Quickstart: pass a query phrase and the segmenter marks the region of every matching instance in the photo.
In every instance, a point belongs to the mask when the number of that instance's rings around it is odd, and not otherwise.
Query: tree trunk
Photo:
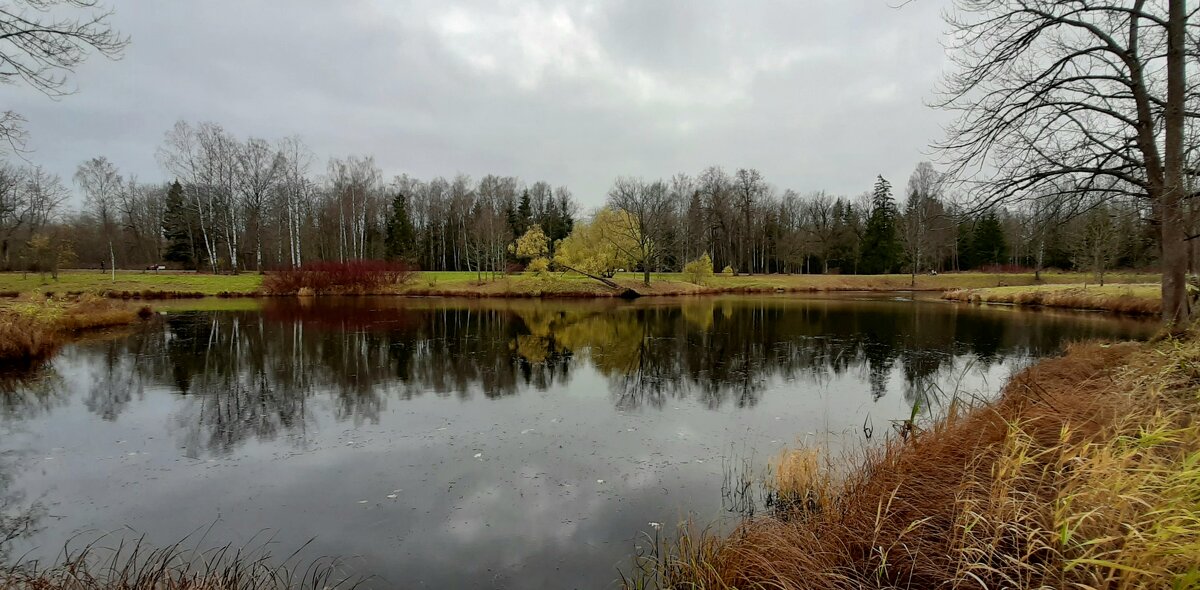
[[[1181,329],[1187,326],[1190,314],[1186,283],[1187,257],[1187,244],[1185,240],[1185,214],[1183,204],[1183,174],[1185,121],[1184,116],[1185,86],[1185,28],[1187,15],[1185,0],[1170,0],[1167,51],[1167,102],[1164,115],[1165,140],[1163,192],[1161,198],[1162,230],[1162,319],[1167,326]]]
[[[116,277],[115,272],[115,251],[111,239],[108,243],[110,252],[111,274],[112,280],[115,284]]]
[[[576,272],[587,277],[598,281],[614,289],[621,289],[621,286],[613,281],[603,277],[591,274],[586,272],[559,262],[558,264],[564,268],[571,271]]]

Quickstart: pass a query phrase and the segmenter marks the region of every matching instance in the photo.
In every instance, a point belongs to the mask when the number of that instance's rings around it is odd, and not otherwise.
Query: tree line
[[[165,136],[156,156],[172,181],[148,183],[124,174],[103,155],[80,163],[72,180],[84,197],[82,210],[67,209],[70,187],[61,179],[37,166],[0,165],[0,265],[9,270],[49,271],[68,266],[110,269],[165,265],[214,273],[301,267],[305,262],[383,259],[408,261],[421,269],[499,273],[527,267],[541,273],[557,267],[610,278],[616,271],[671,272],[706,254],[716,268],[739,273],[924,273],[1007,265],[1102,271],[1115,267],[1147,267],[1156,263],[1155,233],[1143,203],[1136,199],[1106,199],[1081,210],[1069,201],[1035,200],[1021,206],[973,208],[970,195],[950,194],[953,184],[929,162],[920,163],[899,191],[879,176],[870,190],[854,196],[777,189],[757,169],[709,167],[694,175],[679,173],[666,180],[616,178],[601,209],[585,213],[569,188],[502,175],[438,177],[426,181],[403,174],[388,180],[371,156],[333,157],[318,171],[312,152],[298,136],[273,141],[257,138],[238,139],[218,124],[178,122]]]

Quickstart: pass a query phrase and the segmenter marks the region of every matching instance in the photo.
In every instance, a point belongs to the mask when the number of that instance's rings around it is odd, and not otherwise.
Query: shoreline
[[[678,273],[653,274],[651,285],[643,286],[640,275],[625,273],[612,279],[618,289],[573,274],[510,275],[481,280],[474,272],[420,272],[403,284],[369,292],[322,293],[305,296],[357,296],[578,299],[632,297],[668,297],[856,292],[896,293],[941,293],[947,295],[962,292],[977,294],[993,289],[1038,289],[1085,285],[1091,276],[1078,273],[1044,273],[1039,281],[1030,273],[995,274],[970,272],[917,276],[914,284],[910,275],[755,275],[715,276],[697,284]],[[295,297],[299,295],[266,293],[262,286],[263,275],[248,273],[237,275],[204,275],[193,273],[169,273],[155,274],[132,271],[118,272],[116,283],[93,271],[63,271],[61,281],[18,273],[0,273],[0,297],[18,297],[33,293],[71,297],[93,295],[120,300],[143,301],[214,298],[260,298]],[[1141,285],[1158,281],[1158,275],[1141,273],[1113,273],[1115,283]]]
[[[1005,287],[970,289],[955,289],[944,292],[941,298],[948,301],[967,304],[1009,305],[1019,307],[1069,309],[1095,311],[1135,316],[1155,316],[1161,314],[1160,286],[1156,284],[1112,284],[1103,286],[1090,285],[1047,285],[1023,287]]]
[[[1148,343],[1076,344],[1059,357],[1045,359],[1011,378],[996,401],[966,409],[952,402],[945,415],[926,425],[907,423],[882,447],[866,453],[844,474],[822,465],[815,449],[797,449],[782,456],[764,483],[782,502],[768,515],[746,519],[729,534],[712,533],[688,523],[661,538],[650,557],[637,558],[624,586],[731,588],[879,588],[957,586],[986,587],[1187,587],[1198,571],[1193,559],[1200,549],[1200,502],[1192,490],[1200,471],[1194,459],[1200,455],[1200,403],[1189,367],[1200,358],[1200,335],[1193,333]]]

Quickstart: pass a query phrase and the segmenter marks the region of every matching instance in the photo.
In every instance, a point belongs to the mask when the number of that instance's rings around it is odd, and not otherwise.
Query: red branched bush
[[[343,262],[313,262],[297,268],[269,271],[263,278],[263,292],[272,295],[285,295],[305,293],[320,294],[376,294],[386,292],[388,288],[404,284],[410,280],[414,272],[413,267],[407,263],[375,260],[355,260]]]

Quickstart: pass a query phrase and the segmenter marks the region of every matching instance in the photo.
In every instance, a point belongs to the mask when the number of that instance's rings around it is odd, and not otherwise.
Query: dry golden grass
[[[627,587],[739,589],[902,588],[1200,588],[1200,420],[1200,341],[1193,338],[1146,345],[1078,345],[1063,357],[1042,362],[1014,378],[996,403],[969,411],[951,410],[946,418],[904,441],[898,439],[871,454],[834,487],[827,501],[786,505],[784,513],[748,520],[727,536],[714,535],[686,528],[637,565]],[[808,450],[786,455],[774,482],[786,493],[807,497],[831,479],[819,472],[820,460]]]
[[[130,543],[122,543],[112,548],[103,547],[96,542],[74,551],[65,550],[60,564],[50,567],[29,563],[0,569],[0,588],[11,590],[348,590],[358,587],[363,580],[346,575],[339,559],[323,559],[301,564],[295,554],[284,560],[275,560],[265,547],[240,547],[227,546],[205,551],[186,548],[180,543],[162,548],[151,548],[140,539]]]
[[[1093,286],[1004,287],[976,289],[958,289],[945,292],[942,297],[949,300],[972,303],[998,303],[1025,306],[1036,306],[1107,311],[1132,315],[1156,315],[1162,312],[1158,285],[1108,285],[1103,287]]]
[[[150,310],[147,306],[133,307],[126,303],[91,295],[72,298],[47,298],[38,294],[31,294],[11,302],[0,308],[0,363],[15,364],[29,364],[46,358],[64,342],[82,332],[126,325],[151,316]]]

